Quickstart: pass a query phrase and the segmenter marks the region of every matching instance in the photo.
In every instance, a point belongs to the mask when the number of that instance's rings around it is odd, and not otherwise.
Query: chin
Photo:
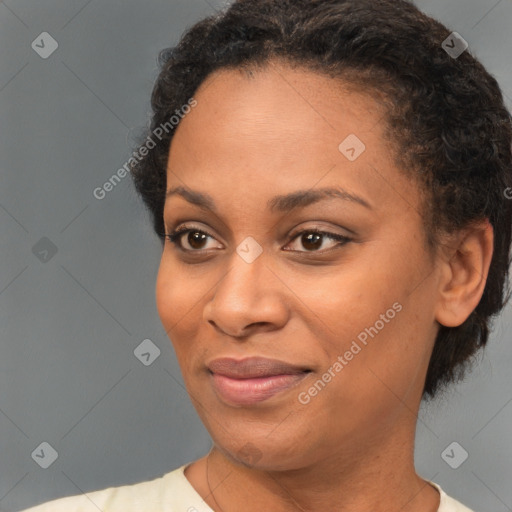
[[[277,436],[270,438],[268,434],[268,424],[260,437],[254,433],[231,437],[227,437],[227,431],[218,432],[219,435],[212,435],[216,446],[223,454],[235,464],[248,468],[264,471],[275,471],[296,470],[303,466],[305,454],[303,444],[294,440],[294,436],[290,436],[288,432],[282,431],[282,437]]]

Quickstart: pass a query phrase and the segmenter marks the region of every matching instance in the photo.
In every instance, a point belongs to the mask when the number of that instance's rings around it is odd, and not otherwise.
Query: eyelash
[[[304,230],[294,235],[291,241],[295,241],[296,239],[305,234],[313,234],[322,235],[329,239],[339,242],[336,246],[326,250],[316,251],[291,251],[289,252],[312,253],[320,254],[329,252],[333,249],[341,247],[352,240],[351,238],[341,235],[313,228]],[[180,251],[187,253],[201,253],[205,249],[199,249],[195,250],[185,249],[181,246],[180,240],[183,235],[191,232],[203,234],[211,238],[215,238],[208,233],[200,229],[183,226],[168,234],[164,234],[165,238],[175,245]]]

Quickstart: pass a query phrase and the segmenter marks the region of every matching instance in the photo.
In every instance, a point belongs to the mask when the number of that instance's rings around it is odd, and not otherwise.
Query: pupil
[[[201,243],[206,237],[206,235],[202,233],[196,232],[190,232],[188,236],[188,242],[192,247],[196,249],[200,249],[201,247]]]
[[[318,247],[322,245],[317,243],[321,239],[323,235],[316,233],[309,233],[311,234],[303,235],[303,245],[307,250],[319,248]],[[308,243],[312,245],[312,247],[308,247]]]

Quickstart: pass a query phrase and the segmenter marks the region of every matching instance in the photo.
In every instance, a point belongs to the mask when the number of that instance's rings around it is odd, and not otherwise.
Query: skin
[[[340,81],[275,61],[251,73],[239,70],[221,70],[210,76],[194,94],[198,104],[179,124],[168,155],[167,189],[182,186],[211,195],[218,213],[202,209],[176,194],[166,199],[164,217],[167,234],[184,223],[211,236],[193,246],[186,234],[181,239],[184,248],[197,251],[190,256],[166,240],[156,283],[157,308],[163,325],[173,344],[188,392],[214,443],[206,475],[206,456],[190,464],[185,476],[213,510],[226,512],[271,510],[276,512],[330,510],[358,512],[436,512],[439,506],[439,492],[416,474],[413,461],[415,428],[428,363],[439,324],[459,326],[477,305],[482,295],[492,254],[492,227],[484,221],[446,239],[435,255],[426,249],[419,186],[397,169],[382,130],[383,108],[368,94],[344,87]],[[214,393],[206,364],[214,358],[258,356],[275,358],[313,370],[297,385],[253,406],[228,405]],[[374,325],[397,302],[403,307],[306,406],[297,400],[347,351],[363,330]],[[339,187],[366,200],[371,207],[333,197],[283,213],[267,210],[267,202],[276,195],[331,186]],[[324,236],[313,249],[299,233],[313,227],[352,238],[345,245]],[[367,149],[352,163],[337,148],[350,133],[363,141]],[[248,235],[255,239],[264,252],[249,264],[235,250]],[[244,456],[246,442],[258,456]]]

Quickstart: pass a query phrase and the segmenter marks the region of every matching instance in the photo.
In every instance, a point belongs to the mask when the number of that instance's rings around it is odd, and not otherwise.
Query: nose
[[[264,332],[279,329],[287,322],[289,315],[289,301],[286,296],[289,290],[280,276],[268,266],[265,252],[249,264],[234,250],[229,267],[225,274],[216,285],[212,299],[206,303],[203,313],[203,318],[222,333],[237,338],[244,338],[256,332]]]

